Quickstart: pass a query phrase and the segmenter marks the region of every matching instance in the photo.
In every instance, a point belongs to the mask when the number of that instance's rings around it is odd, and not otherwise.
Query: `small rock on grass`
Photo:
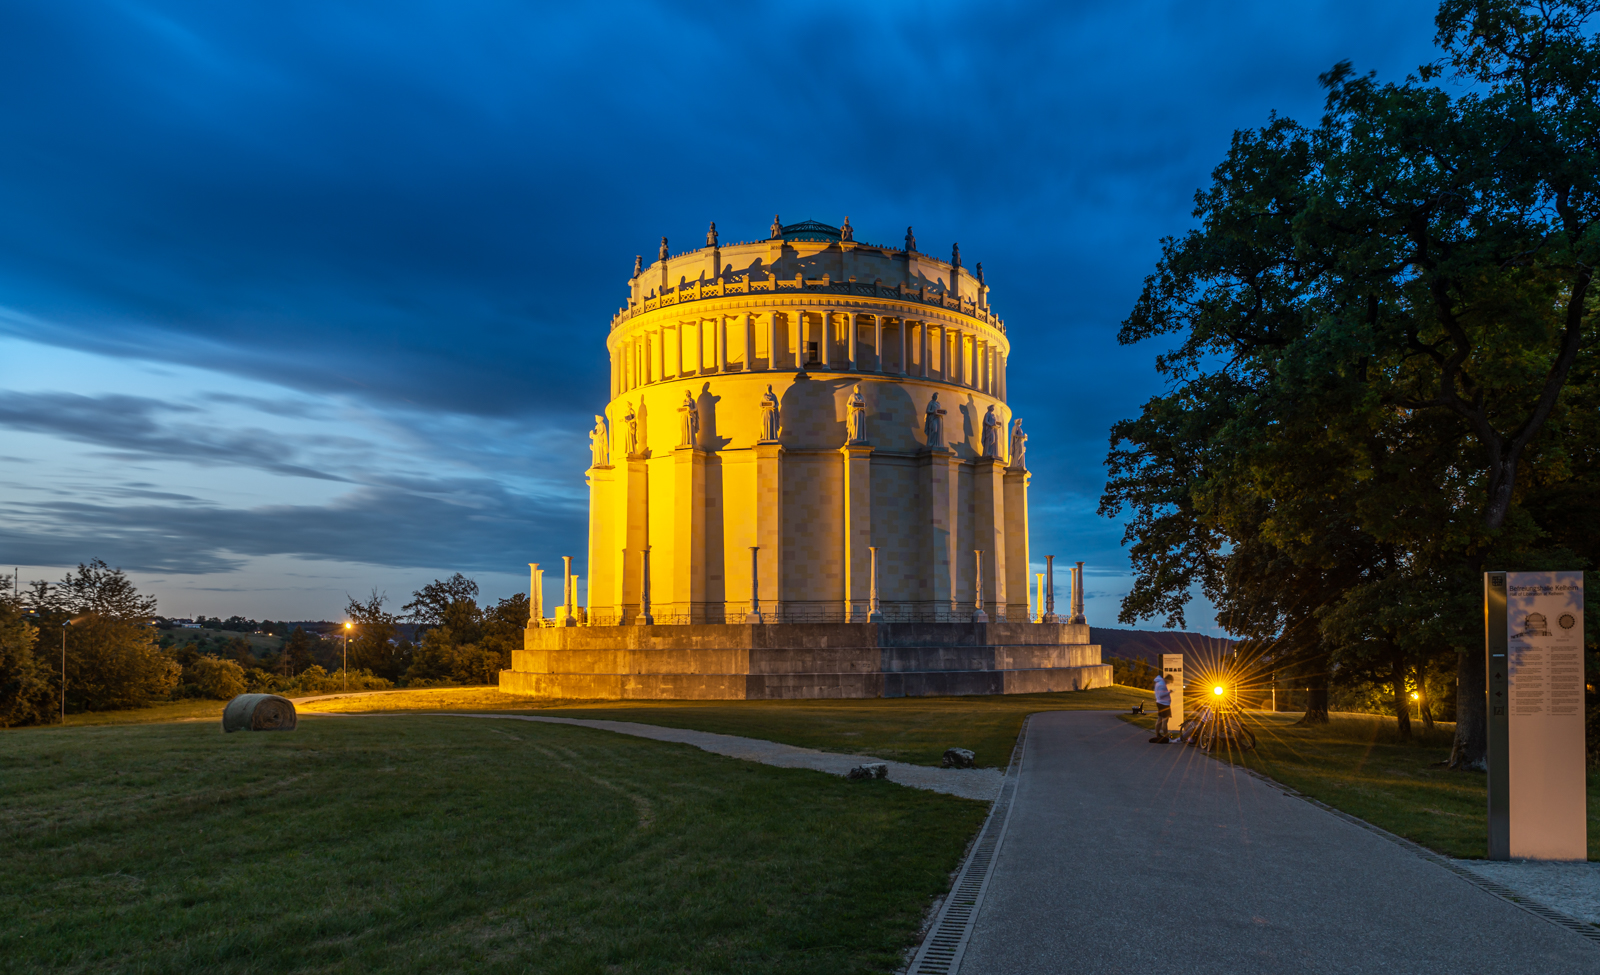
[[[854,781],[887,778],[887,765],[883,763],[870,763],[852,767],[847,774],[847,779]]]
[[[953,747],[946,750],[942,760],[942,768],[974,768],[975,756],[973,751],[957,747]]]

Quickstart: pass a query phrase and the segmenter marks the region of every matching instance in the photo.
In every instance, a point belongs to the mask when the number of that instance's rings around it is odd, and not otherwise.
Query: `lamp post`
[[[353,624],[348,621],[343,624],[343,675],[344,691],[348,693],[348,641],[351,629]]]

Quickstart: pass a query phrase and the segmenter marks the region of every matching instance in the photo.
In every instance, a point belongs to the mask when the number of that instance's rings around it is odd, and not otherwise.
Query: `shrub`
[[[245,674],[243,667],[237,662],[207,655],[198,657],[191,665],[192,682],[200,696],[213,699],[228,700],[246,691]]]

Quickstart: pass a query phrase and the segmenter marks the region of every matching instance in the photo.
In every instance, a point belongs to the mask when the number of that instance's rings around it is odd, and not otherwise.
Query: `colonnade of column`
[[[729,337],[731,328],[743,328],[743,358],[736,371],[804,370],[809,368],[917,376],[969,387],[1005,400],[1007,356],[981,333],[938,322],[859,312],[795,309],[787,311],[754,312],[687,320],[637,332],[623,341],[613,352],[612,396],[662,380],[730,373]],[[862,319],[870,319],[871,368],[864,365]],[[885,331],[893,328],[898,355],[886,355]],[[757,355],[758,337],[764,338],[765,355]],[[842,337],[843,362],[834,361]]]

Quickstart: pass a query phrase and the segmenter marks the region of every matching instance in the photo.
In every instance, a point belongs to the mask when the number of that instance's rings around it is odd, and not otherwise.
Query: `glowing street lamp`
[[[351,629],[353,624],[348,621],[343,624],[344,636],[343,659],[344,691],[348,693],[348,641]]]
[[[1220,685],[1217,685],[1212,688],[1213,695],[1219,696],[1223,695],[1225,691],[1224,687]]]

